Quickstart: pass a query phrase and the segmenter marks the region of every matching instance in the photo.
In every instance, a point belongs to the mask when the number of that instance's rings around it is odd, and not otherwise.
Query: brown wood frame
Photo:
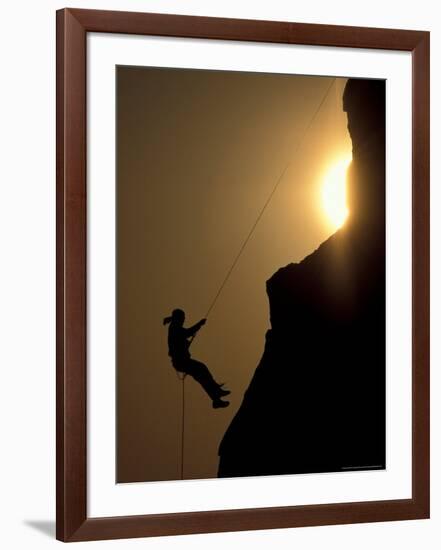
[[[429,119],[429,33],[420,31],[352,27],[252,20],[242,20],[126,12],[64,9],[57,12],[57,156],[57,431],[57,460],[56,537],[63,541],[74,541],[230,531],[429,518]],[[412,178],[412,272],[413,380],[412,403],[412,499],[334,504],[261,508],[100,518],[87,517],[86,400],[86,124],[86,36],[88,32],[118,33],[362,48],[408,51],[412,53],[413,81]]]

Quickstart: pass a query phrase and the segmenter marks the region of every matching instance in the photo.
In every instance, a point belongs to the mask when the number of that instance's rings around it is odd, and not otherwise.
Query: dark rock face
[[[353,159],[348,176],[348,199],[350,214],[344,226],[301,262],[281,268],[266,282],[270,306],[271,328],[267,333],[264,354],[245,393],[242,404],[226,432],[219,448],[220,461],[218,475],[224,477],[340,471],[346,469],[385,468],[385,85],[383,81],[349,80],[345,89],[343,106],[348,115],[348,127],[353,144]]]

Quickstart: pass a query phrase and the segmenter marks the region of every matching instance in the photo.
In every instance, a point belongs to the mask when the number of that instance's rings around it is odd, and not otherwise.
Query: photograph
[[[441,537],[441,424],[440,374],[441,356],[441,285],[441,247],[435,240],[441,233],[441,170],[440,139],[437,121],[441,71],[431,70],[441,59],[441,22],[435,2],[395,3],[373,0],[368,5],[344,0],[297,3],[205,0],[75,1],[70,8],[55,0],[3,4],[1,126],[3,130],[2,184],[2,356],[4,379],[2,398],[2,548],[48,550],[67,543],[90,543],[83,548],[186,550],[269,550],[438,550]]]
[[[385,180],[386,80],[237,71],[119,65],[115,68],[116,116],[116,483],[125,483],[386,470],[386,195]]]

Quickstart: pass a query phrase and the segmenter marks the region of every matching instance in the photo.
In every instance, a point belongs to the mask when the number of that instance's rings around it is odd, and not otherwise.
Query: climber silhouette
[[[194,337],[201,327],[206,323],[206,319],[201,320],[190,328],[184,328],[185,312],[180,309],[174,309],[171,316],[163,319],[163,325],[170,324],[168,331],[168,342],[169,354],[173,366],[177,371],[191,376],[200,384],[211,399],[213,408],[223,408],[229,405],[229,401],[223,401],[221,398],[231,393],[229,390],[222,389],[223,384],[218,384],[214,379],[206,365],[201,362],[191,358],[189,350],[190,345]]]

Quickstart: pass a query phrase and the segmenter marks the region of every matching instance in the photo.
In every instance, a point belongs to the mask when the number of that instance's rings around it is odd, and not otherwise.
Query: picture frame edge
[[[430,32],[272,21],[231,19],[163,14],[146,14],[65,8],[56,12],[56,112],[56,255],[57,348],[56,356],[56,538],[63,542],[263,529],[289,527],[430,518],[429,327],[429,166]],[[86,313],[87,309],[86,220],[86,37],[88,32],[120,32],[130,26],[140,14],[141,18],[130,34],[155,34],[142,31],[161,21],[162,26],[155,35],[271,42],[328,46],[340,41],[340,47],[375,48],[412,51],[413,92],[412,165],[412,273],[412,324],[413,328],[412,389],[412,498],[401,500],[195,512],[97,518],[87,518],[87,454]],[[196,36],[198,25],[209,23],[210,36]],[[306,42],[316,31],[321,35],[314,43]],[[228,25],[223,35],[219,30],[219,26]],[[262,33],[267,35],[268,40],[257,40]],[[392,47],[384,47],[388,38]],[[170,23],[169,34],[164,29]]]

